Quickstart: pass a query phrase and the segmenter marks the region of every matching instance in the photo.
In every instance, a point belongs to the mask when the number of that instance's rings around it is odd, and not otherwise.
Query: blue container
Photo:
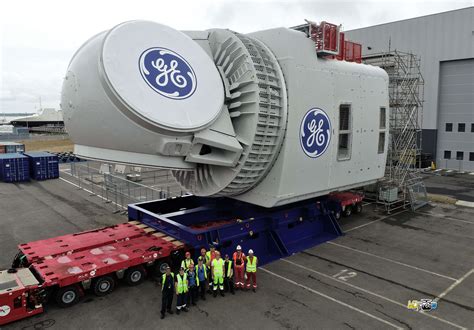
[[[4,182],[16,182],[27,181],[30,179],[29,172],[29,161],[28,157],[18,153],[11,153],[9,154],[0,154],[0,180]]]
[[[23,154],[28,157],[29,161],[30,174],[33,179],[38,180],[43,180],[54,179],[59,177],[59,165],[58,156],[56,155],[45,152],[27,152]]]

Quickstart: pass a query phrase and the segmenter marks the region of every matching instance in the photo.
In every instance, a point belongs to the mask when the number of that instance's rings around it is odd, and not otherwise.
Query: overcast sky
[[[0,1],[0,112],[35,112],[39,107],[39,98],[41,97],[43,107],[59,107],[61,85],[69,60],[77,48],[91,36],[124,21],[136,19],[144,19],[156,21],[181,30],[202,30],[210,28],[227,28],[244,33],[273,27],[292,26],[304,23],[304,18],[316,21],[324,20],[343,25],[343,29],[347,30],[450,10],[472,6],[473,0],[427,1],[401,0],[393,1],[349,1],[345,0],[309,1],[225,1],[208,1],[118,0],[111,1],[99,0],[90,1],[50,0]]]

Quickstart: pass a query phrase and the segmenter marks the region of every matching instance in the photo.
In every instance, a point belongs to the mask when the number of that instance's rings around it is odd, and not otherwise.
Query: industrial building
[[[369,57],[374,54],[378,54],[395,50],[414,54],[420,59],[421,73],[424,79],[424,101],[421,127],[422,131],[422,152],[430,154],[438,167],[466,171],[474,171],[474,7],[461,9],[347,31],[346,36],[350,39],[363,45],[363,57]]]

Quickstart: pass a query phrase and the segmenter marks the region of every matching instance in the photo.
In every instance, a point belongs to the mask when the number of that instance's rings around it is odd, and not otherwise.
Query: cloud
[[[392,0],[383,1],[379,0],[357,2],[350,0],[319,1],[283,0],[228,1],[224,0],[183,1],[177,0],[171,2],[144,0],[105,0],[101,1],[85,0],[74,2],[59,0],[38,1],[33,0],[3,1],[0,5],[0,112],[34,111],[38,107],[40,96],[44,106],[58,108],[62,81],[69,61],[76,49],[92,36],[101,31],[106,30],[121,22],[134,19],[144,19],[156,21],[181,30],[203,30],[213,28],[228,28],[238,32],[245,33],[276,27],[288,27],[304,23],[304,18],[318,21],[325,20],[336,23],[342,23],[345,30],[368,26],[472,5],[470,1],[452,1],[432,0],[428,1]]]

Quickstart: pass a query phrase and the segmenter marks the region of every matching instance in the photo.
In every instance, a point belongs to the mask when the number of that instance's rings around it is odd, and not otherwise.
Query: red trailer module
[[[364,198],[364,194],[357,192],[345,191],[343,192],[336,192],[329,194],[328,198],[332,203],[331,207],[337,220],[341,219],[341,215],[348,216],[352,215],[352,213],[362,213],[362,202]]]
[[[28,268],[24,268],[22,269],[15,269],[7,271],[0,271],[0,325],[12,322],[16,320],[20,319],[40,313],[43,311],[42,304],[35,300],[40,290],[39,288],[40,283]]]
[[[138,222],[132,221],[126,223],[90,231],[47,239],[19,245],[20,252],[14,259],[12,269],[0,272],[0,325],[43,312],[43,303],[52,296],[60,306],[67,307],[76,303],[85,290],[89,289],[99,297],[112,292],[118,280],[123,280],[130,285],[136,285],[142,282],[149,270],[161,271],[170,261],[173,254],[181,252],[184,247],[184,243]]]

